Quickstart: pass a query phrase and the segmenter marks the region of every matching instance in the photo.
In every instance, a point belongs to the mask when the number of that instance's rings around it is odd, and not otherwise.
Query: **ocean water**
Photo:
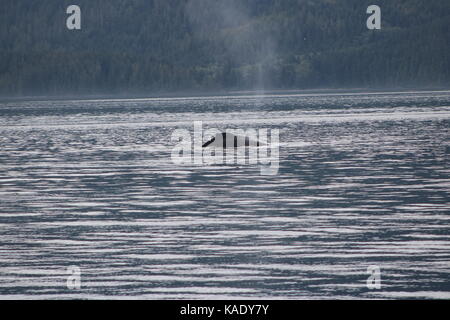
[[[450,298],[450,91],[410,93],[283,95],[76,101],[36,101],[0,103],[0,299],[129,299],[317,299]],[[176,143],[170,138],[178,128],[193,132],[194,121],[202,121],[203,129],[279,129],[279,169],[276,175],[261,175],[260,165],[221,165],[175,164],[170,155]],[[380,269],[380,288],[367,287],[368,267]],[[80,270],[80,289],[66,286],[79,276],[69,272]]]

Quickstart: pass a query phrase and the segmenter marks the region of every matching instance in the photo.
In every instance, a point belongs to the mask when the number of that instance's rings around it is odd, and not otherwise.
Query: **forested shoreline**
[[[368,30],[366,26],[366,9],[373,1],[357,0],[230,0],[226,1],[206,0],[81,0],[69,1],[47,0],[41,1],[9,0],[3,2],[0,14],[0,96],[103,94],[146,94],[169,92],[277,89],[423,87],[447,87],[450,83],[450,0],[410,0],[376,1],[382,11],[382,30]],[[79,4],[82,14],[82,30],[66,29],[67,7],[71,4]]]

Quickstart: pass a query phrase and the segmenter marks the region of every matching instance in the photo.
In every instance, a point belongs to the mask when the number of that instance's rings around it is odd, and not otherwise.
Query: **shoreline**
[[[258,90],[241,90],[219,91],[202,92],[184,91],[169,93],[139,94],[94,94],[90,95],[82,94],[78,95],[40,96],[0,97],[0,103],[42,101],[93,101],[106,100],[110,101],[131,100],[158,100],[216,98],[242,98],[278,96],[309,96],[332,95],[354,95],[365,94],[369,95],[386,94],[406,94],[438,92],[450,92],[450,87],[439,87],[437,88],[349,88],[331,89],[327,88],[319,89],[292,89],[280,90],[276,89]]]

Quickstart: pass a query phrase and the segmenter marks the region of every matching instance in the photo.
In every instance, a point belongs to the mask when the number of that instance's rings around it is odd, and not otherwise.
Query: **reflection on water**
[[[299,95],[257,97],[19,102],[0,104],[0,298],[6,298],[293,298],[450,298],[450,202],[449,157],[450,92],[405,94]],[[205,128],[280,129],[280,168],[277,176],[262,176],[258,166],[245,165],[235,166],[177,166],[171,162],[171,133],[178,128],[193,130],[194,120],[202,120]],[[372,265],[381,267],[382,289],[372,291],[366,287],[367,267]],[[81,267],[81,290],[70,290],[66,287],[67,267],[73,265]]]

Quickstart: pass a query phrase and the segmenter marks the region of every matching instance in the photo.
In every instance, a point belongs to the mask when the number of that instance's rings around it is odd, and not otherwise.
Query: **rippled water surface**
[[[314,298],[450,298],[450,173],[449,164],[450,92],[418,92],[412,93],[368,94],[290,95],[117,100],[8,102],[0,105],[0,298],[208,298],[295,299]],[[261,175],[259,165],[176,165],[171,161],[172,133],[177,129],[192,129],[195,120],[203,120],[203,128],[280,129],[280,161],[278,175]],[[78,266],[81,271],[81,289],[69,290],[66,285],[68,266]],[[368,266],[378,266],[381,271],[381,289],[369,289],[366,285]]]

